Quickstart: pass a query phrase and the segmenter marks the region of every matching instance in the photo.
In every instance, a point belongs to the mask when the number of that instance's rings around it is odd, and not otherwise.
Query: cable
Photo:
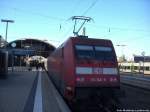
[[[74,6],[75,7],[71,10],[71,14],[76,13],[74,12],[78,9],[77,8],[76,6],[81,3],[81,0],[78,0]],[[62,36],[65,37],[70,33],[73,28],[73,26],[69,27],[69,28],[65,34]],[[71,19],[69,17],[69,19],[67,21]]]
[[[99,0],[95,0],[90,6],[91,7],[88,7],[82,15],[83,16],[87,13],[88,13],[89,10],[95,6],[95,5],[98,1]],[[69,29],[65,35],[65,36],[69,33],[72,28],[73,27],[69,28]]]
[[[71,31],[72,28],[73,30],[73,26],[69,27],[69,28],[66,33],[65,33],[63,37],[66,37]]]
[[[67,19],[57,17],[44,15],[40,13],[36,12],[28,11],[25,10],[12,7],[10,8],[12,9],[19,12],[23,12],[29,14],[36,15],[47,18],[60,21],[65,21]]]
[[[132,42],[136,42],[142,39],[146,40],[145,39],[145,38],[149,39],[148,35],[147,37],[143,37],[141,36],[139,37],[135,37],[130,39],[119,41],[122,43]]]
[[[77,11],[79,7],[76,6],[79,6],[80,3],[84,1],[80,0],[79,0],[74,4],[73,8],[70,10],[71,16],[72,14],[72,17],[75,12],[76,11]]]
[[[82,16],[86,15],[89,11],[89,10],[93,8],[98,1],[99,0],[95,0],[90,6],[91,7],[88,7],[82,15]]]
[[[98,25],[89,25],[97,28],[103,28],[110,29],[110,31],[111,33],[111,30],[115,30],[128,31],[137,31],[140,32],[138,31],[150,33],[150,31],[142,29],[133,29],[127,28],[115,27],[111,27]]]

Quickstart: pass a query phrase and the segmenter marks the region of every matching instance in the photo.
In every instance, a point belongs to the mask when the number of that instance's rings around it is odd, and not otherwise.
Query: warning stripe
[[[76,67],[76,74],[96,74],[94,73],[99,74],[104,74],[117,75],[118,73],[118,72],[117,68],[105,68],[95,67],[97,68],[93,67],[95,68],[89,67]]]

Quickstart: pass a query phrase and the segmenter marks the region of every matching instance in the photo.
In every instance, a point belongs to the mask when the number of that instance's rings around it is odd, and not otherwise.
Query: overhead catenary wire
[[[143,32],[150,33],[150,31],[144,29],[136,28],[128,28],[118,27],[114,27],[108,26],[98,25],[90,24],[90,26],[97,28],[105,28],[110,30],[110,31],[114,30],[125,31],[134,31]]]
[[[58,30],[59,29],[60,32],[62,28],[62,24],[66,22],[67,22],[67,20],[63,18],[52,16],[47,15],[39,13],[40,12],[29,11],[24,9],[12,7],[8,7],[11,9],[12,9],[17,12],[25,13],[29,15],[33,15],[38,16],[49,19],[50,20],[56,21],[60,22],[59,26]],[[51,23],[44,21],[44,23],[53,24]],[[43,21],[42,22],[43,24]]]
[[[39,16],[53,20],[58,21],[66,21],[66,19],[58,17],[51,16],[42,14],[38,12],[28,11],[24,9],[17,8],[13,7],[8,7],[14,10],[15,11],[19,12],[23,13],[21,12],[34,15]]]
[[[91,2],[93,3],[89,6],[91,7],[89,7],[85,10],[83,14],[80,14],[83,16],[89,12],[95,5],[98,1],[98,0],[93,1],[95,2]],[[65,36],[69,34],[67,33],[71,33],[70,32],[72,28],[73,27],[69,28],[69,29],[65,35]]]
[[[71,14],[75,14],[75,13],[78,9],[80,4],[82,4],[80,3],[84,1],[81,0],[80,0],[76,1],[76,2],[70,11],[71,15],[74,16]],[[77,6],[78,6],[78,7],[77,8]]]
[[[13,7],[13,10],[20,12],[25,12],[26,13],[35,15],[50,19],[58,21],[66,21],[66,19],[52,16],[48,16],[37,12],[29,11],[22,9],[18,8],[20,9],[16,8]],[[143,32],[150,33],[150,31],[144,30],[145,29],[141,29],[135,28],[137,29],[133,28],[134,29],[130,28],[127,28],[115,27],[101,26],[97,25],[93,25],[89,24],[92,26],[98,28],[103,28],[101,27],[109,29],[110,32],[114,31],[113,30],[128,31],[134,31]],[[94,0],[96,1],[93,1],[91,5],[84,11],[83,15],[87,14],[96,4],[98,1],[99,0]],[[60,31],[62,28],[62,22],[59,27]],[[69,32],[68,30],[67,32]],[[66,33],[65,35],[67,35]]]
[[[97,25],[91,24],[88,26],[98,29],[102,29],[100,30],[106,31],[104,32],[108,34],[104,34],[104,36],[102,37],[107,37],[113,35],[117,35],[117,33],[121,33],[122,31],[122,33],[129,32],[138,32],[135,34],[139,34],[137,35],[139,36],[136,36],[136,35],[132,37],[129,39],[122,41],[120,42],[127,42],[131,40],[137,39],[137,37],[139,37],[142,39],[142,38],[146,38],[150,37],[150,31],[143,29],[137,28],[133,29],[135,28],[130,28],[116,27],[107,26],[101,25]],[[147,34],[146,35],[146,36],[143,35]],[[140,34],[140,36],[139,35]]]
[[[91,5],[83,12],[82,16],[86,15],[96,4],[99,0],[94,0],[96,1],[93,1]]]
[[[135,43],[140,40],[144,39],[145,41],[146,37],[148,39],[150,38],[148,36],[142,37],[144,36],[138,36],[140,37],[135,36],[135,37],[128,39],[120,41],[118,42],[124,43],[133,42],[131,43],[135,42]]]

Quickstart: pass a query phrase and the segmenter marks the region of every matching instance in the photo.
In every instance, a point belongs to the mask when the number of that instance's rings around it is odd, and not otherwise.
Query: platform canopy
[[[55,47],[51,44],[44,40],[34,39],[30,38],[27,38],[23,39],[19,39],[8,43],[6,48],[14,54],[12,55],[23,56],[27,55],[32,56],[41,56],[45,57],[45,58],[49,56],[49,54],[55,50]]]

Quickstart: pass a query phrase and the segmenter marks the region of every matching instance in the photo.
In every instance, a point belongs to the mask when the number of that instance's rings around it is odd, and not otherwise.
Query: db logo
[[[97,66],[97,68],[93,68],[93,74],[102,74],[102,68],[98,68]]]

